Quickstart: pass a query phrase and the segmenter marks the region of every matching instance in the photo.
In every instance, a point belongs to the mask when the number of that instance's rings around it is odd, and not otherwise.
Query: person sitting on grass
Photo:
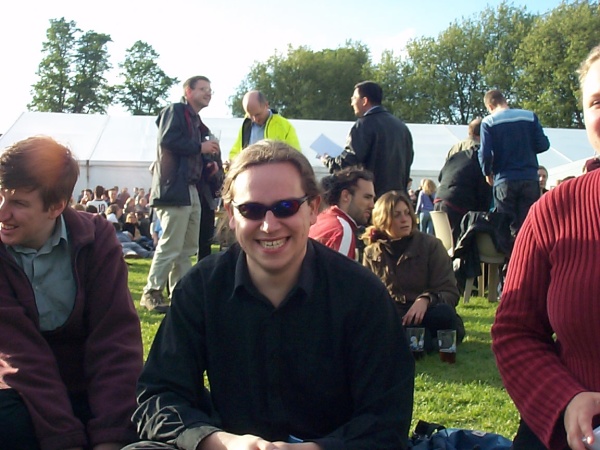
[[[77,211],[67,206],[79,174],[79,165],[70,150],[48,137],[34,137],[15,143],[0,154],[0,446],[3,450],[44,450],[63,449],[116,450],[138,438],[129,418],[135,408],[135,386],[142,367],[142,346],[140,324],[128,287],[127,269],[112,226],[100,215]]]
[[[133,417],[142,438],[150,440],[130,445],[125,449],[165,449],[204,450],[214,449],[283,450],[353,449],[406,450],[413,405],[414,364],[403,329],[385,287],[373,274],[347,257],[307,237],[310,225],[316,222],[320,201],[319,190],[311,164],[302,154],[284,142],[264,140],[245,148],[233,162],[223,185],[223,203],[238,242],[226,251],[203,258],[174,287],[171,306],[158,330],[138,386],[138,408]],[[203,386],[205,370],[211,390]]]
[[[418,230],[416,216],[410,200],[406,194],[398,191],[389,191],[376,201],[372,219],[373,225],[367,229],[363,237],[367,242],[363,257],[363,264],[370,269],[382,280],[396,304],[397,310],[405,327],[425,327],[425,351],[437,350],[437,331],[443,329],[453,329],[457,331],[457,342],[461,342],[465,334],[464,326],[455,309],[459,299],[459,293],[450,258],[441,241],[434,236]]]

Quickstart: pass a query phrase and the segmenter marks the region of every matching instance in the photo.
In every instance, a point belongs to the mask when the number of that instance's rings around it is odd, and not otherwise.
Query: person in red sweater
[[[127,269],[112,224],[101,216],[77,211],[67,206],[79,173],[79,166],[70,150],[48,137],[34,137],[15,143],[0,154],[0,445],[3,450],[116,450],[138,438],[130,419],[136,405],[135,396],[136,383],[142,368],[142,349],[140,325],[127,284]]]
[[[600,303],[596,300],[600,288],[600,181],[600,171],[594,171],[564,183],[545,194],[532,207],[518,235],[508,269],[505,287],[492,330],[493,348],[502,379],[522,418],[514,443],[513,449],[584,450],[584,439],[590,444],[594,442],[592,431],[600,422]],[[600,154],[600,46],[594,48],[579,70],[585,121],[588,137],[596,152]]]
[[[347,256],[352,259],[357,260],[356,244],[358,227],[368,225],[374,205],[375,194],[372,172],[356,167],[350,167],[336,172],[332,175],[325,177],[321,180],[321,188],[325,203],[330,206],[319,213],[316,223],[312,225],[309,231],[309,237]]]

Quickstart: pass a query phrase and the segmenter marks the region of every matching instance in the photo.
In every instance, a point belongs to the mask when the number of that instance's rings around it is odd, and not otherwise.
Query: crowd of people
[[[120,191],[118,186],[107,188],[99,184],[92,190],[88,188],[81,191],[77,199],[71,197],[70,206],[77,210],[100,215],[112,223],[118,239],[122,246],[124,258],[153,258],[155,246],[155,240],[151,232],[157,225],[158,219],[152,212],[148,204],[148,195],[144,188],[135,187],[131,194],[128,187],[122,187]]]
[[[439,330],[455,330],[459,344],[468,332],[456,310],[460,295],[451,257],[430,225],[432,211],[446,211],[454,233],[467,212],[505,214],[507,229],[516,243],[508,259],[502,298],[491,334],[500,374],[522,417],[513,449],[581,450],[595,441],[592,428],[600,424],[600,392],[594,293],[600,278],[594,258],[600,251],[599,173],[591,160],[587,174],[546,192],[547,171],[537,163],[537,154],[548,149],[549,142],[535,113],[510,107],[500,91],[491,89],[483,99],[490,115],[471,122],[468,139],[451,148],[437,181],[423,180],[417,193],[408,188],[414,151],[409,128],[384,108],[381,86],[371,81],[357,83],[350,101],[357,117],[340,156],[320,155],[331,174],[318,181],[289,121],[270,108],[264,94],[250,90],[242,100],[246,116],[229,161],[222,162],[220,143],[198,115],[212,99],[211,81],[202,75],[187,79],[181,101],[165,107],[157,117],[158,143],[150,190],[96,186],[72,198],[80,167],[69,149],[49,137],[31,137],[9,146],[0,156],[0,337],[0,444],[7,450],[168,450],[259,450],[408,449],[416,364],[407,342],[406,329],[424,327],[426,352],[437,350]],[[140,324],[127,284],[126,257],[153,258],[139,306],[165,314],[144,365]],[[600,47],[594,48],[579,70],[588,139],[600,155]],[[218,205],[224,210],[219,233],[235,239],[223,252],[211,253]]]

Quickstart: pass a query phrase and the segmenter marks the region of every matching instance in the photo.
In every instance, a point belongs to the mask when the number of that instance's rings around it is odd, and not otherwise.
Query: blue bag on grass
[[[408,446],[413,450],[510,450],[512,441],[498,434],[467,429],[447,428],[438,424],[419,421]]]

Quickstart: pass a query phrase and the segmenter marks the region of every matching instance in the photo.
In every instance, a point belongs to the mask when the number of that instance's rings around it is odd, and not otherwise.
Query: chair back
[[[443,211],[431,211],[430,214],[433,225],[435,236],[440,239],[448,253],[452,255],[454,246],[453,237],[451,228],[447,213]]]
[[[490,235],[488,233],[480,232],[476,232],[476,240],[481,262],[487,263],[498,264],[503,263],[505,258],[505,254],[497,251],[497,250]]]

